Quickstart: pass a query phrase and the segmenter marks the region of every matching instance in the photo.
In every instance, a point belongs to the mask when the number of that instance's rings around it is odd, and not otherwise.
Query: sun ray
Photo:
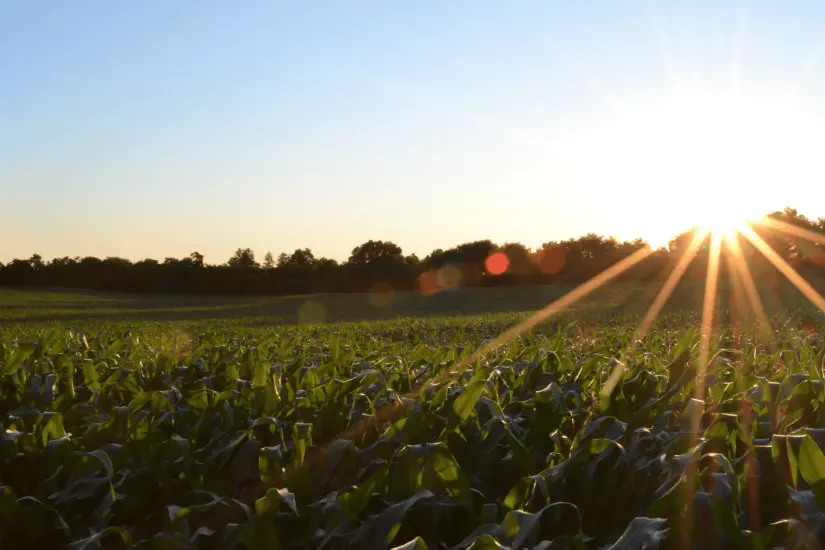
[[[681,257],[656,297],[653,303],[644,317],[639,329],[637,338],[642,339],[646,334],[652,324],[659,314],[697,253],[708,233],[707,231],[697,231],[693,239]]]
[[[507,330],[496,338],[477,349],[471,356],[460,361],[451,369],[442,373],[427,383],[436,385],[445,378],[460,375],[464,369],[493,350],[534,327],[549,318],[556,313],[580,300],[650,256],[654,252],[651,247],[647,246],[638,250],[533,314],[529,318]],[[402,398],[398,398],[396,401],[379,408],[370,416],[347,428],[339,437],[346,439],[352,439],[369,429],[384,422],[393,420],[399,412],[403,413],[404,409]],[[420,383],[403,397],[411,397],[420,390],[424,383]],[[322,447],[315,451],[323,455],[325,451]]]
[[[723,252],[727,265],[732,266],[732,271],[729,276],[733,285],[734,299],[737,304],[745,303],[755,315],[762,337],[772,352],[774,348],[772,332],[763,309],[759,295],[741,249],[738,234],[723,239]],[[758,518],[759,500],[758,466],[752,448],[747,448],[743,457],[745,467],[746,483],[744,489],[748,504],[747,516],[749,528],[755,531],[759,528]],[[741,339],[741,326],[737,323],[732,323],[731,347],[739,353],[741,359],[733,364],[736,374],[734,379],[739,392],[746,391],[744,351],[745,347]],[[752,415],[747,400],[741,400],[739,406],[740,426],[744,433],[746,441],[750,441]],[[740,313],[738,305],[733,316],[750,324],[751,320]]]
[[[737,235],[730,239],[726,239],[724,251],[728,253],[724,256],[733,266],[733,278],[735,282],[735,292],[741,300],[742,287],[744,287],[748,305],[755,314],[763,338],[772,353],[775,347],[770,326],[769,327],[761,302],[752,277],[745,261]],[[747,515],[750,529],[758,530],[759,489],[758,476],[758,464],[754,456],[753,448],[748,448],[745,453],[744,457],[746,480],[745,491],[749,506]],[[746,400],[740,400],[739,410],[740,426],[746,435],[745,440],[750,441],[752,415]],[[746,391],[745,376],[745,360],[735,362],[737,388],[741,392]],[[739,352],[741,357],[744,352],[743,345],[739,337],[740,331],[738,325],[734,325],[732,347]]]
[[[549,318],[556,313],[580,300],[623,273],[651,255],[654,251],[650,246],[641,248],[604,271],[585,282],[520,323],[512,327],[493,340],[489,342],[480,348],[468,358],[456,365],[457,368],[473,363],[493,350],[534,327]]]
[[[771,351],[775,348],[772,329],[754,281],[745,261],[743,253],[737,237],[726,240],[727,250],[731,253],[730,256],[737,277],[742,281],[749,304],[757,319],[758,326],[765,341]]]
[[[769,217],[767,217],[751,223],[774,229],[818,244],[825,245],[825,235],[790,224],[786,222]]]
[[[703,305],[699,356],[696,385],[694,394],[696,399],[701,399],[704,394],[704,379],[705,371],[708,365],[714,318],[713,317],[716,304],[717,288],[722,237],[719,233],[713,233],[711,237],[711,243]],[[698,421],[694,418],[690,418],[693,423]],[[695,433],[696,424],[691,431]]]
[[[715,309],[722,235],[718,233],[712,233],[710,250],[702,312],[700,346],[693,404],[704,403],[705,373],[708,365],[713,326],[713,315]],[[686,520],[688,533],[692,532],[693,513],[694,483],[698,468],[699,460],[695,455],[688,465],[687,474],[687,515]],[[704,410],[694,406],[690,412],[689,419],[690,449],[695,448],[699,438],[699,431]]]
[[[695,256],[708,233],[704,231],[697,231],[689,246],[683,253],[673,270],[656,296],[641,323],[635,340],[622,354],[622,359],[633,352],[641,339],[643,339],[652,324],[659,314]],[[610,395],[623,374],[625,366],[624,361],[619,360],[608,378],[605,382],[600,392],[602,396]]]
[[[773,331],[763,307],[760,296],[744,257],[738,234],[725,240],[727,255],[733,265],[735,276],[744,288],[749,306],[756,316],[761,335],[772,354],[776,349],[776,345],[773,335]],[[749,510],[748,514],[749,526],[752,530],[758,530],[759,499],[758,465],[752,448],[745,452],[746,491],[749,504]],[[747,406],[747,400],[742,400],[740,404],[740,425],[749,439],[751,430],[752,412]],[[744,379],[745,361],[740,361],[737,366],[737,383],[741,386]],[[744,387],[740,387],[739,391],[746,391]]]
[[[774,250],[758,235],[754,231],[748,227],[743,227],[740,231],[766,258],[809,300],[821,311],[825,313],[825,299],[803,278]]]

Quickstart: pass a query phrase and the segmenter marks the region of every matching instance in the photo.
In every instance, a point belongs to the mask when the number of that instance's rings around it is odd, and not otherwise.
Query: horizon
[[[453,244],[443,248],[433,249],[422,255],[415,252],[409,252],[400,243],[396,243],[387,239],[369,239],[376,241],[381,241],[398,245],[402,250],[403,256],[408,257],[414,254],[421,262],[434,253],[448,251],[462,245],[467,244],[489,241],[495,249],[502,250],[508,245],[522,245],[529,253],[534,254],[541,252],[545,245],[552,243],[561,244],[566,242],[579,240],[594,235],[605,240],[615,240],[620,244],[630,244],[640,240],[653,250],[670,250],[670,242],[655,244],[640,237],[625,239],[620,239],[612,235],[597,234],[593,232],[588,232],[582,234],[561,239],[547,240],[536,246],[530,246],[517,241],[498,242],[488,238],[480,238]],[[16,258],[0,259],[0,266],[15,260],[27,260],[37,254],[46,263],[56,260],[68,258],[74,260],[92,257],[104,260],[108,258],[126,260],[134,264],[144,261],[153,260],[163,263],[168,256],[148,256],[137,258],[132,258],[123,255],[101,256],[82,256],[67,254],[61,256],[45,257],[36,252]],[[269,252],[276,263],[280,254],[289,255],[296,251],[308,249],[302,246],[292,250],[274,252],[270,250],[264,251],[257,251],[248,247],[236,247],[225,260],[214,262],[203,254],[203,265],[216,267],[226,265],[227,261],[238,251],[248,248],[252,250],[255,260],[262,265],[265,257]],[[825,215],[812,217],[807,216],[791,206],[786,206],[782,209],[776,209],[761,218],[765,219],[772,215],[791,210],[803,219],[814,224],[825,223]],[[337,258],[319,255],[309,248],[316,260],[331,259],[342,265],[347,263],[351,252],[356,248],[366,243],[359,243],[341,258]],[[703,228],[699,226],[693,226],[678,234],[671,236],[671,240],[697,232],[702,232]],[[186,254],[171,257],[177,259],[184,259],[200,251],[194,250]],[[755,218],[746,222],[750,224],[758,220]],[[729,229],[716,229],[726,233]],[[713,231],[708,226],[704,231]],[[739,231],[734,226],[731,231]]]
[[[9,84],[0,87],[0,230],[11,236],[0,248],[0,261],[30,257],[118,256],[135,261],[202,253],[209,263],[226,261],[237,248],[251,248],[259,258],[308,247],[317,255],[345,261],[353,247],[369,240],[389,240],[421,258],[433,250],[476,240],[523,243],[528,248],[593,233],[626,241],[639,237],[656,246],[682,229],[727,215],[735,221],[791,205],[809,217],[808,204],[825,203],[824,170],[815,146],[824,139],[825,42],[819,37],[825,5],[783,11],[781,2],[677,5],[642,1],[618,6],[604,1],[571,5],[531,2],[506,9],[493,2],[417,3],[414,7],[376,4],[305,6],[258,4],[243,7],[188,1],[169,6],[157,1],[138,5],[25,3],[0,6],[0,68]]]

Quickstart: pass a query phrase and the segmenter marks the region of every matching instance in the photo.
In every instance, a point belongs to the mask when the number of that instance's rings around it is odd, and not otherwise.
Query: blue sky
[[[345,260],[353,247],[369,239],[390,239],[418,255],[469,240],[519,241],[531,246],[592,231],[627,238],[641,236],[656,241],[698,218],[705,203],[745,203],[746,210],[790,204],[814,216],[825,214],[818,149],[825,70],[825,4],[818,2],[557,2],[543,1],[289,2],[145,1],[141,2],[0,0],[0,232],[0,262],[38,252],[45,257],[84,255],[163,258],[201,251],[211,263],[224,262],[236,247],[251,247],[260,256],[309,246],[316,254]]]

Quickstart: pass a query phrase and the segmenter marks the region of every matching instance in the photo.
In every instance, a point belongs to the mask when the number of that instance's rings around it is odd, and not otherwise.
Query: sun
[[[791,156],[787,154],[787,136],[799,136],[800,125],[784,112],[781,103],[722,96],[708,96],[699,93],[676,98],[635,115],[637,127],[627,135],[629,141],[647,153],[647,159],[637,167],[647,187],[650,201],[668,213],[675,223],[692,226],[697,225],[704,229],[729,236],[750,219],[761,217],[776,207]]]
[[[816,125],[821,119],[789,103],[783,98],[697,90],[683,90],[679,93],[635,104],[623,103],[613,116],[589,125],[571,138],[566,152],[567,173],[574,175],[576,185],[593,189],[604,202],[611,226],[625,228],[624,234],[642,236],[655,245],[696,226],[729,236],[749,220],[754,220],[792,203],[798,204],[798,195],[816,195],[813,179],[823,174],[823,164],[816,148],[824,134]]]
[[[747,214],[740,212],[732,212],[727,209],[721,203],[708,203],[706,206],[695,214],[696,224],[700,232],[718,235],[726,239],[733,238],[748,223],[753,220]]]

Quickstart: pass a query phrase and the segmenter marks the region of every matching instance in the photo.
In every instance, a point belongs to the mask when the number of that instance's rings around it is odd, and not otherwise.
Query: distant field
[[[459,316],[534,311],[557,299],[572,289],[574,285],[546,285],[513,287],[462,289],[426,296],[409,291],[386,294],[326,294],[280,297],[193,296],[181,295],[133,295],[87,291],[0,289],[0,321],[8,323],[99,321],[185,321],[238,320],[252,325],[271,324],[295,324],[387,320],[406,317]],[[614,313],[643,314],[662,284],[619,283],[607,285],[575,306],[575,313]],[[669,310],[701,309],[703,285],[698,283],[685,283],[675,292],[668,305]],[[768,312],[809,306],[796,290],[786,284],[781,290],[781,306],[767,289],[759,289]],[[721,290],[719,308],[725,309],[729,303],[730,292]]]

